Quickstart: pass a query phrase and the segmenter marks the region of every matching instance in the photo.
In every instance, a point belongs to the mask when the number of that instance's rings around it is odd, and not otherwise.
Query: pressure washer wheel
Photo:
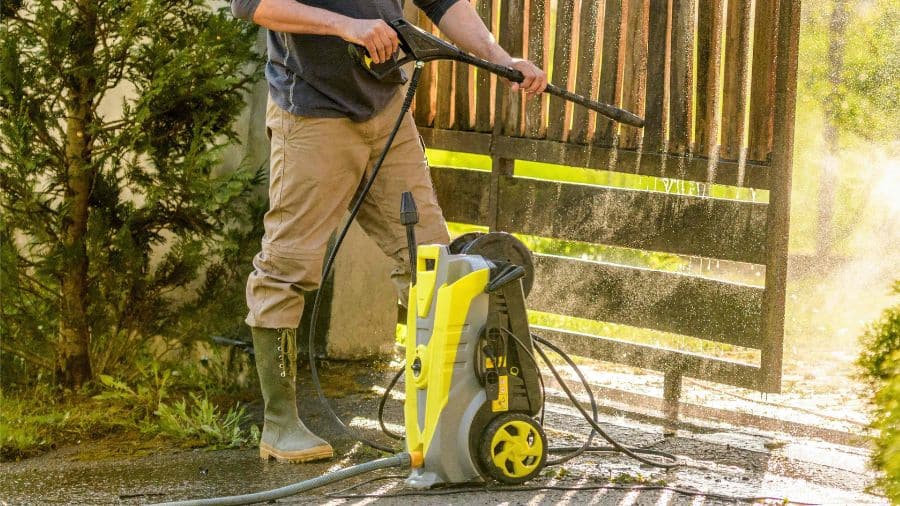
[[[534,269],[531,252],[520,240],[508,233],[502,232],[492,232],[488,233],[472,232],[459,236],[449,244],[450,254],[461,254],[478,255],[489,260],[511,263],[523,267],[526,273],[522,280],[524,296],[528,296],[534,281]]]
[[[542,470],[547,458],[547,441],[541,426],[535,419],[520,413],[504,413],[495,418],[485,429],[480,450],[481,467],[486,474],[499,482],[507,484],[521,484],[533,478]]]

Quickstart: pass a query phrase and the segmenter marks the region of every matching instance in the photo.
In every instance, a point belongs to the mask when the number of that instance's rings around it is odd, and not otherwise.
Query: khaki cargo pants
[[[283,110],[270,100],[267,107],[266,125],[271,144],[269,190],[269,209],[264,218],[265,231],[260,251],[253,260],[254,270],[247,279],[246,296],[249,312],[245,322],[251,326],[267,328],[297,328],[304,306],[303,292],[318,288],[328,243],[379,156],[401,107],[403,94],[399,92],[389,105],[369,120],[357,123],[345,118],[320,118],[297,116]],[[402,191],[412,191],[420,214],[416,231],[418,244],[447,243],[449,239],[447,227],[435,197],[422,144],[411,115],[407,114],[375,182],[361,208],[357,219],[363,229],[396,264],[391,278],[401,288],[409,281],[408,251],[404,229],[399,220],[399,209]]]

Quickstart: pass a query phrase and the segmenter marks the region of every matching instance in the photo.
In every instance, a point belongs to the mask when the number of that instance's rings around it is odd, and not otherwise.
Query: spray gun
[[[390,22],[390,26],[397,32],[403,57],[395,56],[387,62],[375,64],[363,47],[350,44],[348,50],[352,58],[377,79],[384,81],[395,77],[401,66],[414,61],[423,62],[438,60],[453,60],[468,64],[495,74],[516,83],[521,83],[524,79],[523,74],[514,68],[496,64],[473,56],[400,18]],[[553,84],[548,84],[545,92],[586,107],[621,123],[640,128],[644,126],[644,120],[631,112],[572,93]]]

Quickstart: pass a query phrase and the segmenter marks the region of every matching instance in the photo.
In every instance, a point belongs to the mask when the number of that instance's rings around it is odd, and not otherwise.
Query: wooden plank
[[[418,130],[429,148],[497,156],[569,166],[609,170],[631,173],[638,158],[651,159],[651,163],[643,167],[641,175],[666,177],[662,169],[667,154],[640,154],[636,151],[620,149],[615,151],[620,163],[616,166],[608,167],[608,161],[613,150],[599,146],[585,151],[584,146],[553,141],[503,137],[492,138],[491,134],[435,129],[421,126]],[[686,181],[707,182],[708,159],[694,156],[678,176]],[[757,189],[768,189],[769,166],[747,162],[745,185]],[[739,166],[737,162],[717,161],[714,183],[733,186],[738,184]]]
[[[551,82],[564,89],[568,89],[570,77],[573,37],[574,10],[575,0],[558,0],[554,47],[553,66],[550,77]],[[567,112],[567,101],[559,97],[551,96],[549,100],[548,126],[547,139],[564,140],[568,137],[569,123]]]
[[[550,2],[546,0],[529,0],[528,24],[526,28],[527,32],[527,49],[528,59],[541,68],[546,68],[547,57],[548,25],[550,18]],[[545,93],[526,100],[525,109],[525,136],[532,138],[543,138],[546,133],[545,117],[542,113],[548,98]]]
[[[670,193],[614,188],[507,176],[501,180],[499,228],[506,231],[564,240],[572,240],[638,249],[762,264],[766,258],[765,244],[766,204],[679,195]]]
[[[693,119],[693,65],[694,61],[695,5],[694,0],[673,0],[672,15],[670,98],[671,96],[670,115],[670,128],[668,150],[672,154],[685,155],[691,152],[691,142]]]
[[[489,203],[489,196],[490,172],[482,171],[432,166],[430,171],[436,195],[446,221],[473,224],[487,225]]]
[[[492,99],[493,95],[492,90],[492,76],[489,72],[479,69],[476,70],[475,87],[475,130],[479,132],[490,132],[492,129]],[[486,26],[490,29],[493,24],[493,17],[492,0],[477,0],[476,6],[478,14]]]
[[[453,62],[448,60],[438,61],[437,68],[437,73],[432,77],[436,82],[437,90],[436,107],[436,111],[434,123],[437,128],[448,129],[451,127],[453,119],[452,112],[454,75],[453,74]]]
[[[582,0],[579,16],[579,34],[576,59],[575,93],[582,96],[591,97],[595,96],[593,90],[596,53],[595,49],[597,40],[603,28],[599,25],[598,19],[600,2],[596,0]],[[583,107],[574,107],[571,131],[568,140],[582,145],[588,142],[590,133],[589,122],[590,115],[589,110]]]
[[[722,129],[720,157],[729,160],[740,160],[746,127],[745,117],[747,110],[747,90],[749,65],[751,0],[729,0],[727,16],[725,56],[725,68],[723,88]]]
[[[623,3],[619,1],[607,1],[603,21],[603,33],[598,100],[603,103],[621,105],[622,83],[620,71],[624,65],[620,60],[620,46],[623,34]],[[618,128],[618,123],[597,114],[597,125],[593,143],[605,146],[613,146]]]
[[[756,349],[761,346],[760,321],[762,288],[713,280],[701,277],[549,255],[535,254],[533,258],[535,271],[534,284],[528,299],[528,308],[544,312],[657,330]]]
[[[418,127],[419,133],[422,137],[427,147],[437,149],[487,155],[491,155],[491,145],[492,139],[491,134],[487,133],[466,132],[451,130],[441,130],[424,127]]]
[[[778,0],[756,0],[756,6],[750,104],[749,134],[747,158],[751,160],[767,161],[771,153],[773,142],[775,87],[775,60],[778,29]]]
[[[668,34],[668,2],[664,0],[650,0],[649,7],[648,34],[647,85],[645,111],[645,124],[642,151],[651,153],[661,151],[664,145],[665,138],[665,117],[668,97],[666,87],[667,70],[666,53]]]
[[[800,2],[781,1],[779,7],[779,35],[777,44],[775,102],[774,146],[773,150],[770,201],[768,212],[766,291],[764,296],[762,321],[764,341],[761,357],[761,366],[763,370],[763,391],[780,392],[781,383],[784,322],[785,314],[788,240],[790,209],[791,179],[796,104],[798,47],[800,15]]]
[[[697,81],[696,85],[697,113],[695,135],[695,153],[713,159],[717,156],[720,115],[720,76],[722,29],[724,0],[698,0]]]
[[[471,130],[473,122],[471,116],[473,108],[472,105],[472,94],[473,74],[470,70],[470,65],[454,62],[454,117],[453,124],[455,129],[462,130]]]
[[[634,173],[634,166],[639,154],[633,151],[620,149],[615,152],[619,163],[615,166],[607,166],[612,149],[597,146],[587,150],[581,145],[545,140],[528,140],[505,137],[498,137],[493,140],[492,154],[506,157],[569,166],[591,168],[630,173]],[[660,177],[670,177],[665,171],[665,162],[669,157],[663,154],[645,152],[639,156],[642,161],[639,174]],[[690,159],[678,177],[687,181],[708,182],[708,159],[695,157]],[[738,185],[740,175],[738,162],[720,161],[716,164],[715,184]],[[768,188],[768,166],[747,163],[744,185],[762,190]],[[453,149],[448,146],[440,149]]]
[[[759,389],[759,381],[760,369],[752,365],[690,353],[666,349],[580,333],[568,332],[541,326],[533,326],[532,330],[537,334],[553,342],[566,350],[576,350],[573,354],[589,358],[663,372],[679,373],[692,378],[751,389]]]
[[[436,86],[435,87],[434,75],[436,63],[432,62],[426,64],[422,70],[415,98],[415,106],[414,117],[417,125],[425,127],[433,125],[435,114]],[[420,9],[419,13],[418,26],[430,33],[433,29],[433,24]]]
[[[501,4],[500,19],[501,27],[499,43],[510,55],[519,57],[523,56],[525,13],[525,0],[502,0]],[[501,109],[501,117],[503,121],[499,133],[506,135],[521,136],[523,128],[523,94],[519,92],[512,92],[508,84],[504,83],[497,88],[497,103]]]
[[[626,10],[625,59],[623,71],[623,108],[641,116],[644,114],[647,73],[647,53],[648,49],[647,30],[649,7],[649,0],[626,0]],[[640,148],[643,133],[643,129],[622,125],[619,141],[619,146],[626,149],[636,150]]]

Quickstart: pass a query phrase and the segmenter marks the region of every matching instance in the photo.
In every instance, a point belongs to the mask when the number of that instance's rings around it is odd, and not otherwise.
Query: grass
[[[179,371],[155,365],[143,369],[139,377],[130,383],[110,376],[103,376],[78,392],[64,396],[46,386],[40,386],[0,391],[0,461],[21,460],[70,444],[113,438],[130,444],[115,445],[130,453],[135,445],[152,449],[167,447],[222,449],[256,444],[260,431],[254,426],[250,426],[246,413],[229,392],[207,386],[205,390],[192,383],[182,381],[185,375],[174,374]]]

